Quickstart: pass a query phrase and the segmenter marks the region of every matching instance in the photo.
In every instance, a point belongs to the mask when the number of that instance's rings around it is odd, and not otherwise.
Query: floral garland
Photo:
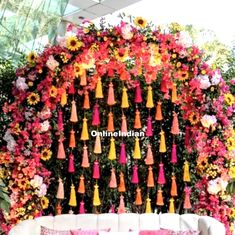
[[[50,184],[50,173],[44,166],[44,162],[50,159],[53,155],[51,151],[52,135],[55,130],[57,136],[63,139],[63,126],[54,124],[52,119],[57,111],[57,106],[66,104],[66,90],[71,89],[75,79],[82,79],[85,71],[92,70],[80,90],[82,95],[85,91],[92,92],[103,76],[119,78],[130,89],[136,87],[136,77],[142,77],[147,85],[159,82],[163,100],[169,100],[175,86],[179,95],[175,103],[182,111],[188,138],[185,144],[188,154],[194,153],[198,154],[196,170],[198,177],[196,187],[200,192],[195,208],[196,213],[211,215],[224,223],[227,230],[227,234],[231,234],[231,230],[235,216],[234,203],[234,198],[226,193],[226,187],[231,178],[235,177],[234,169],[235,165],[234,157],[235,153],[235,136],[232,124],[232,118],[234,114],[235,98],[230,92],[229,87],[222,78],[219,70],[211,68],[206,62],[202,61],[202,52],[192,44],[184,32],[180,32],[178,24],[172,24],[169,33],[164,33],[159,29],[152,30],[151,26],[144,18],[136,17],[133,24],[122,21],[119,25],[107,28],[102,24],[99,30],[92,22],[84,22],[83,26],[76,27],[70,24],[66,38],[60,38],[58,45],[46,48],[39,56],[31,52],[28,57],[28,64],[17,71],[17,78],[13,91],[15,102],[8,106],[3,107],[6,113],[12,113],[12,121],[4,137],[7,144],[5,151],[2,151],[0,156],[4,178],[8,183],[8,189],[11,194],[11,209],[9,214],[5,214],[6,223],[13,225],[23,220],[43,215],[43,209],[48,206],[47,191]]]

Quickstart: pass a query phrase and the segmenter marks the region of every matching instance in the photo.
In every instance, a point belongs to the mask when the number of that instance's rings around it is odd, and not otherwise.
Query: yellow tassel
[[[137,136],[135,139],[135,143],[133,157],[135,159],[141,159],[141,154],[139,142],[139,138]]]
[[[127,89],[126,87],[123,87],[122,99],[121,108],[128,108],[129,106],[128,98]]]
[[[153,108],[154,107],[153,98],[152,92],[152,88],[149,84],[148,88],[147,97],[146,107],[149,108]]]
[[[151,200],[152,199],[148,198],[146,200],[146,208],[145,213],[152,213],[151,204]]]
[[[110,143],[110,148],[108,158],[110,160],[115,160],[116,158],[116,152],[115,143],[115,139],[112,137],[111,136]]]
[[[95,98],[103,98],[103,94],[102,85],[101,78],[98,78],[98,82],[97,82],[95,94]]]
[[[94,148],[94,153],[97,154],[101,154],[102,152],[101,141],[99,133],[98,135],[96,135],[95,143]]]
[[[76,103],[74,100],[70,103],[72,103],[71,112],[70,121],[76,123],[74,122],[78,122],[77,111],[76,107]]]
[[[101,205],[99,194],[99,188],[98,190],[99,186],[97,184],[94,186],[94,190],[93,203],[94,206],[98,206]]]
[[[75,187],[72,183],[71,188],[70,195],[69,206],[76,207],[77,205],[76,196]]]
[[[165,153],[166,151],[165,135],[165,134],[163,130],[161,130],[160,135],[160,143],[159,152],[161,153]]]
[[[169,209],[169,213],[175,213],[174,199],[175,198],[171,198],[170,201]]]
[[[89,140],[89,137],[87,123],[87,119],[85,118],[83,119],[83,123],[81,137],[80,139],[83,140]]]
[[[67,104],[67,94],[65,89],[61,96],[61,100],[60,103],[62,107]]]
[[[175,103],[176,102],[178,98],[177,97],[177,90],[176,83],[173,83],[172,90],[172,100],[171,98],[172,103]]]
[[[184,166],[183,181],[186,182],[190,182],[190,176],[189,169],[189,165],[188,161],[186,161],[184,162]]]

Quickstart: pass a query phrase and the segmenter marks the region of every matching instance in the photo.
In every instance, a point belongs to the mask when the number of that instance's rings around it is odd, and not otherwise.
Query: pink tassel
[[[92,122],[92,126],[96,126],[100,125],[100,121],[99,108],[98,104],[95,104],[93,110]]]
[[[111,205],[110,210],[109,208],[109,213],[115,213],[115,205]]]
[[[74,82],[72,82],[69,87],[68,93],[71,94],[75,94]]]
[[[122,118],[121,131],[123,134],[124,135],[128,134],[127,133],[127,124],[126,117],[123,113]]]
[[[63,143],[63,139],[61,137],[58,141],[58,146],[57,159],[66,159],[66,156]]]
[[[132,176],[131,183],[136,184],[140,183],[139,182],[138,171],[138,167],[139,166],[135,165],[133,167],[133,172]]]
[[[118,213],[117,211],[118,214],[125,213],[126,212],[125,208],[124,197],[122,194],[120,197],[120,201],[118,209]]]
[[[115,104],[116,103],[115,99],[113,86],[112,82],[110,82],[108,91],[108,95],[107,104],[110,105],[110,106]]]
[[[63,114],[62,110],[59,110],[58,115],[58,122],[57,120],[58,124],[57,123],[58,126],[58,131],[61,132],[64,130],[63,118]]]
[[[84,201],[81,201],[80,203],[79,210],[79,214],[85,214],[85,212]]]
[[[176,144],[173,144],[172,146],[171,159],[171,163],[175,164],[176,162],[177,164],[177,148]]]
[[[70,173],[74,173],[75,172],[74,161],[74,155],[71,153],[69,156],[68,173],[69,172]]]
[[[117,182],[116,177],[115,170],[113,167],[111,170],[111,175],[109,185],[110,188],[117,188]]]
[[[59,185],[58,186],[56,198],[59,199],[64,199],[64,186],[63,182],[61,178],[59,178],[58,182],[59,180]]]
[[[145,164],[147,165],[151,165],[154,164],[153,153],[152,154],[152,149],[150,144],[148,144],[147,155],[145,160]]]
[[[166,183],[164,171],[164,167],[163,163],[160,163],[159,166],[159,171],[158,180],[158,184],[162,184],[162,185]]]
[[[189,146],[190,142],[190,128],[191,127],[187,126],[186,125],[185,136],[184,142],[186,147]]]
[[[190,200],[190,195],[191,191],[190,187],[186,186],[184,190],[185,194],[184,207],[184,209],[191,209],[192,208]]]
[[[88,148],[85,144],[83,147],[83,155],[82,162],[81,166],[85,168],[88,168],[90,165],[88,155]]]
[[[179,128],[178,117],[177,113],[173,112],[173,120],[171,129],[171,133],[174,135],[178,135],[180,132]]]
[[[140,83],[139,82],[136,86],[135,91],[135,103],[141,103],[143,101],[141,91]]]
[[[99,162],[96,160],[95,159],[93,166],[93,178],[95,179],[99,179],[100,177],[100,171]]]
[[[147,119],[147,123],[146,136],[151,137],[149,136],[153,136],[152,125],[152,118],[150,115]]]
[[[126,147],[124,143],[122,141],[121,146],[121,147],[119,159],[119,163],[125,165],[127,163],[126,154]]]

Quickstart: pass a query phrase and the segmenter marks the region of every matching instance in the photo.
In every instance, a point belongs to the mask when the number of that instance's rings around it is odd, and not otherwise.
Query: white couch
[[[61,230],[82,229],[82,230],[89,229],[94,229],[101,230],[110,228],[112,232],[127,232],[131,230],[157,230],[161,228],[179,231],[179,230],[183,231],[191,229],[200,231],[200,235],[225,235],[225,229],[224,225],[212,217],[206,216],[199,216],[195,214],[172,214],[168,213],[158,214],[151,213],[145,214],[125,213],[121,214],[106,213],[102,214],[82,214],[76,215],[66,214],[54,216],[45,216],[39,217],[33,220],[27,220],[20,223],[11,229],[8,235],[40,235],[40,227],[44,226],[51,229]]]

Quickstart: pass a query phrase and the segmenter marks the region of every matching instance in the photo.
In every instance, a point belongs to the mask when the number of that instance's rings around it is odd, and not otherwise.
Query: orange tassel
[[[70,136],[69,147],[71,148],[75,148],[76,147],[75,136],[75,131],[72,129],[70,132]]]
[[[118,192],[125,192],[126,191],[124,177],[124,175],[121,171],[120,174],[120,180],[118,190]]]
[[[111,112],[109,112],[108,117],[108,122],[107,131],[112,132],[114,132],[115,128],[114,130],[114,126],[113,113]]]
[[[101,154],[102,152],[101,141],[100,136],[98,133],[96,136],[94,148],[94,153],[97,154]]]
[[[136,193],[135,205],[139,206],[142,205],[142,202],[141,189],[138,187],[137,186]]]
[[[83,122],[82,129],[81,138],[79,139],[84,140],[89,140],[89,137],[87,123],[87,118],[83,118]]]
[[[82,86],[86,86],[87,84],[86,70],[84,69],[80,77],[80,85]]]
[[[161,206],[165,205],[164,204],[163,196],[162,193],[162,189],[158,189],[157,196],[157,200],[156,205]]]
[[[140,117],[140,111],[139,113],[138,108],[135,113],[134,128],[137,129],[141,129],[142,127]]]
[[[171,190],[171,196],[173,197],[178,195],[177,192],[176,178],[174,175],[170,178],[172,179]]]
[[[185,182],[189,182],[192,180],[190,180],[189,165],[188,161],[186,161],[184,162],[184,166],[183,181]]]
[[[178,98],[177,97],[177,90],[176,83],[173,83],[172,90],[172,100],[171,98],[172,103],[175,103],[176,102]]]
[[[90,109],[89,93],[87,90],[86,90],[84,92],[84,99],[83,108],[86,109]]]
[[[60,103],[63,108],[65,104],[66,106],[67,102],[67,95],[66,90],[64,90],[61,96],[61,98]]]
[[[170,201],[169,209],[169,213],[175,213],[174,199],[175,198],[172,198],[168,201]]]
[[[84,194],[85,193],[85,189],[84,176],[82,175],[81,174],[80,178],[78,190],[78,193]]]
[[[71,112],[70,121],[76,123],[74,122],[78,122],[77,111],[76,107],[76,103],[73,99],[72,103],[71,101],[72,105]]]
[[[180,132],[179,128],[178,117],[176,113],[174,111],[173,114],[173,120],[171,129],[171,133],[174,135],[178,135]]]
[[[151,165],[154,164],[153,154],[152,151],[151,146],[149,143],[148,145],[147,148],[148,146],[147,155],[145,160],[145,164],[147,165]]]
[[[157,103],[156,111],[155,120],[159,121],[163,120],[162,109],[161,105],[163,104],[160,102]]]
[[[88,148],[85,144],[83,147],[83,153],[82,162],[81,166],[84,168],[88,168],[90,165],[88,155]]]
[[[154,187],[154,180],[152,168],[153,167],[149,166],[148,171],[147,188],[148,187]]]

